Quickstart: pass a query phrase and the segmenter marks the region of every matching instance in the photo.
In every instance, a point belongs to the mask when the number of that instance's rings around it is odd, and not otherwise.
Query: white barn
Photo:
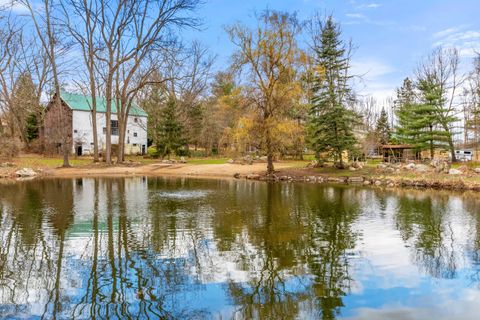
[[[77,155],[89,155],[93,154],[93,131],[92,118],[91,97],[72,93],[62,92],[61,97],[63,110],[67,116],[59,117],[58,110],[55,110],[55,103],[50,103],[47,107],[44,122],[44,135],[47,143],[49,142],[59,148],[62,140],[58,136],[58,132],[63,132],[63,130],[59,130],[59,118],[67,119],[63,125],[67,126],[67,132],[72,132],[68,140],[71,142],[72,152]],[[145,154],[147,149],[147,114],[141,108],[134,104],[131,108],[127,121],[126,135],[125,140],[125,154]],[[106,106],[105,99],[101,97],[97,97],[97,135],[100,152],[105,149],[106,121]],[[112,105],[111,123],[112,131],[112,146],[118,145],[118,125],[116,104],[113,100]]]

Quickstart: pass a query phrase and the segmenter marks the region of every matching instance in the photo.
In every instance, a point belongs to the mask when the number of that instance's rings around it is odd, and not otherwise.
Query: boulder
[[[245,177],[248,179],[253,180],[258,180],[260,179],[260,175],[258,174],[249,174]]]
[[[355,171],[358,170],[354,167],[349,167],[349,171]]]
[[[448,172],[448,174],[453,175],[459,175],[463,174],[463,172],[457,169],[452,168],[452,170],[451,168]]]
[[[363,169],[363,163],[361,162],[356,161],[350,164],[350,168],[361,169]]]
[[[21,169],[16,171],[15,173],[17,177],[33,177],[37,175],[37,174],[33,169],[29,168],[23,168]]]
[[[15,167],[15,164],[11,162],[3,162],[5,163],[1,163],[0,166],[1,167]]]
[[[181,156],[179,162],[182,163],[187,163],[186,159],[184,159],[186,158],[182,156],[182,158]]]
[[[233,159],[229,159],[227,162],[227,163],[232,164],[234,164],[234,160]]]
[[[403,167],[406,169],[409,170],[414,170],[415,168],[415,163],[409,163]]]
[[[379,169],[385,169],[389,166],[385,163],[381,163],[376,167]]]
[[[480,167],[476,167],[478,168],[474,168],[474,172],[476,173],[480,173]]]
[[[422,173],[427,172],[429,171],[429,167],[427,165],[423,164],[416,164],[414,170],[416,172]]]
[[[364,177],[349,177],[348,180],[349,183],[362,183],[364,179],[362,178]]]

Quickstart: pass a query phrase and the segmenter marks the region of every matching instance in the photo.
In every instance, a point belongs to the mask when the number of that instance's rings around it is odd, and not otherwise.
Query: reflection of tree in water
[[[342,305],[342,296],[346,295],[349,289],[348,263],[347,250],[354,248],[355,236],[351,229],[351,225],[359,211],[354,199],[345,189],[326,189],[308,185],[262,184],[253,192],[243,195],[249,198],[244,207],[243,218],[226,219],[222,216],[215,220],[217,226],[216,231],[231,239],[248,240],[257,250],[253,256],[247,244],[232,245],[231,249],[240,254],[240,267],[249,272],[249,279],[247,283],[230,281],[228,285],[228,291],[235,305],[241,306],[235,313],[242,318],[286,319],[299,317],[302,311],[312,315],[316,314],[325,319],[333,319]],[[241,230],[241,226],[246,226],[248,233],[247,239],[240,234],[229,235],[225,233]],[[318,305],[311,300],[318,300]]]
[[[135,225],[139,223],[146,228],[150,223],[140,220],[146,218],[127,211],[125,186],[127,181],[123,179],[113,180],[102,180],[105,188],[107,214],[104,228],[100,229],[99,212],[99,196],[95,197],[92,225],[93,240],[91,249],[92,261],[85,285],[86,289],[81,301],[72,309],[71,314],[78,316],[89,316],[93,318],[178,318],[190,318],[203,315],[202,311],[192,310],[175,304],[176,295],[184,291],[190,290],[190,280],[185,271],[185,262],[181,259],[158,257],[162,244],[155,242],[163,240],[156,233],[154,221],[150,229],[140,230]],[[99,182],[95,181],[96,196],[98,194]]]
[[[394,216],[397,227],[405,241],[412,243],[415,261],[433,275],[445,277],[453,276],[456,266],[448,238],[451,233],[446,215],[448,198],[440,197],[416,196],[412,193],[397,197],[376,199],[376,195],[361,189],[300,184],[270,184],[245,181],[212,181],[153,179],[100,179],[36,181],[9,187],[0,187],[0,305],[12,304],[11,314],[28,313],[29,304],[43,305],[45,318],[210,318],[212,314],[195,301],[214,284],[222,283],[227,297],[235,308],[235,316],[239,318],[297,318],[307,315],[330,320],[339,315],[343,305],[343,297],[349,293],[351,283],[349,255],[354,248],[357,236],[352,227],[361,211],[360,204],[378,203],[381,212],[389,212],[391,202],[399,204]],[[464,202],[477,224],[474,248],[478,251],[480,235],[477,205]],[[390,217],[382,213],[379,218]]]
[[[429,275],[439,278],[454,278],[456,275],[456,264],[453,240],[453,232],[450,221],[447,219],[448,207],[448,196],[443,195],[439,195],[432,197],[424,193],[409,193],[398,197],[398,204],[395,216],[397,229],[399,230],[404,241],[413,242],[414,256],[415,263],[425,270]]]
[[[0,237],[3,241],[0,266],[0,281],[8,285],[2,286],[1,301],[10,301],[12,305],[42,300],[45,293],[39,292],[29,292],[32,288],[31,281],[37,283],[46,293],[48,301],[45,305],[45,315],[48,308],[52,307],[54,311],[58,309],[60,302],[59,292],[63,255],[64,239],[66,230],[73,221],[73,213],[72,182],[68,180],[47,181],[41,180],[34,182],[19,184],[17,188],[0,187],[4,206],[9,207],[9,221],[5,219],[0,227]],[[54,235],[50,235],[44,229],[52,230]]]
[[[470,221],[471,221],[469,231],[468,229],[467,233],[473,235],[473,240],[471,244],[469,243],[465,249],[467,255],[470,257],[472,265],[472,273],[471,278],[473,283],[474,281],[480,288],[480,200],[476,193],[474,194],[467,192],[462,197],[464,209],[469,215]]]
[[[306,247],[310,251],[307,256],[311,272],[315,277],[314,289],[317,296],[323,319],[334,319],[343,305],[342,298],[349,292],[351,279],[349,275],[349,268],[348,251],[354,249],[357,236],[352,229],[352,225],[359,213],[359,204],[355,201],[355,189],[333,188],[321,188],[321,194],[312,195],[308,202],[310,208],[309,212],[309,243]]]
[[[127,212],[126,201],[125,179],[93,180],[94,195],[91,225],[91,240],[77,242],[86,247],[76,249],[81,251],[82,257],[71,256],[65,235],[73,222],[73,201],[74,197],[73,182],[69,180],[35,181],[13,188],[6,188],[0,200],[2,209],[0,236],[2,243],[0,250],[0,300],[2,307],[2,316],[9,315],[29,314],[29,304],[43,304],[43,318],[139,318],[189,318],[203,315],[201,311],[175,305],[175,294],[190,291],[192,283],[185,271],[186,262],[176,258],[167,259],[159,258],[158,253],[151,250],[148,223],[144,225],[147,229],[140,233],[138,225],[139,217],[137,213]],[[24,203],[22,208],[13,209],[18,203]],[[79,290],[81,295],[77,297],[71,293]],[[24,202],[29,196],[34,202]]]

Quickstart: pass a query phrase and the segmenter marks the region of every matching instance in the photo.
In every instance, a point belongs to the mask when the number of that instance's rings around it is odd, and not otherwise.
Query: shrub
[[[20,151],[19,142],[15,140],[17,139],[13,139],[10,137],[0,137],[0,147],[1,145],[0,152],[0,157],[9,159],[18,155]]]

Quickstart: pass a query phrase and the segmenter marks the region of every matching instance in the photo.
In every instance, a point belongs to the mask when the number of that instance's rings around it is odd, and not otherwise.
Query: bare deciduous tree
[[[53,82],[54,94],[54,103],[60,115],[60,119],[61,123],[59,127],[61,132],[63,156],[63,167],[70,167],[69,158],[71,139],[71,133],[67,131],[70,126],[66,125],[67,119],[61,100],[59,72],[57,61],[57,54],[61,42],[59,38],[60,31],[54,21],[53,13],[54,9],[53,2],[52,0],[44,0],[38,3],[33,4],[30,0],[19,0],[19,2],[27,8],[33,24],[36,35],[47,55],[51,70]]]

